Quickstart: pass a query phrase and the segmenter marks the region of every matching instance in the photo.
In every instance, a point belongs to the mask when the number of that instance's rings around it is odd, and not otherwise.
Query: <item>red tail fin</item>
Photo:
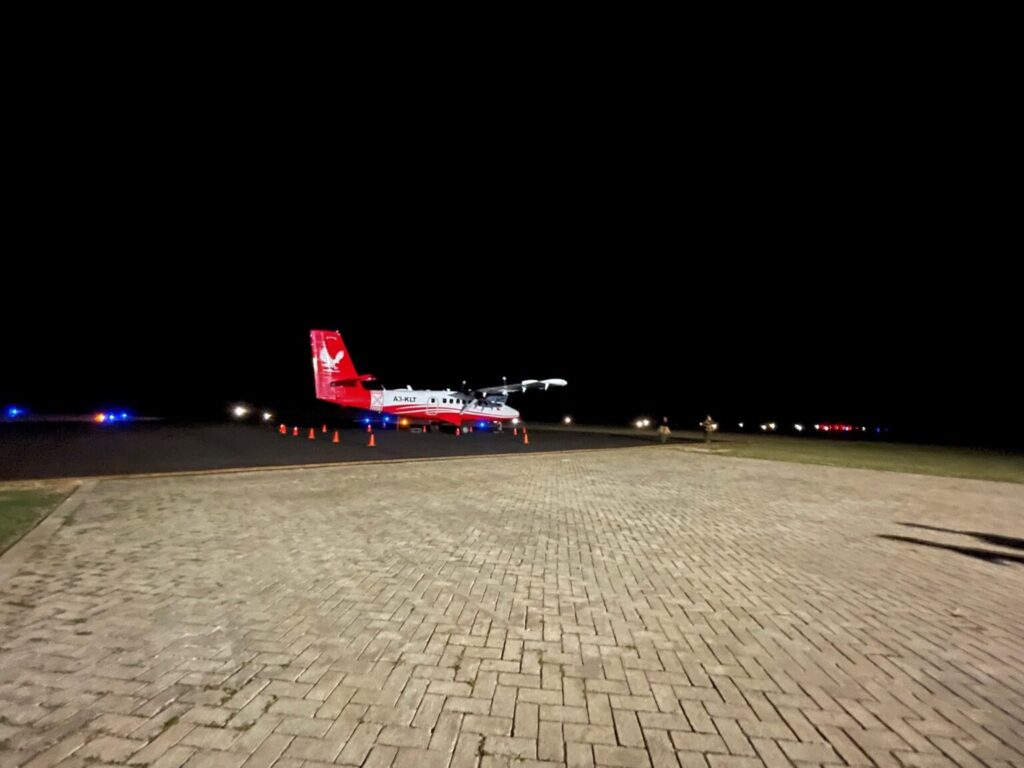
[[[363,407],[370,399],[361,382],[373,380],[373,376],[360,376],[355,369],[340,333],[336,331],[312,330],[311,335],[312,360],[317,398],[335,403],[357,407]]]

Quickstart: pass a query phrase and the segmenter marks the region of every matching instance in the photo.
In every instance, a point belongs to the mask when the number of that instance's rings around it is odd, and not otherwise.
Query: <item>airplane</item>
[[[410,387],[403,390],[369,389],[364,385],[375,380],[374,376],[357,372],[339,331],[311,330],[312,361],[317,398],[340,406],[365,410],[393,416],[403,425],[413,421],[421,423],[444,423],[458,427],[485,422],[518,422],[519,412],[505,404],[509,393],[531,389],[567,386],[565,379],[528,380],[478,389],[468,393],[454,390],[414,390]]]

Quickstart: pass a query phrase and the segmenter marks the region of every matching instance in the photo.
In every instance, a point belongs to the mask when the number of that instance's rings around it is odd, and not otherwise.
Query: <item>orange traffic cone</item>
[[[514,427],[513,432],[514,437],[518,437],[518,428],[516,427]]]
[[[370,438],[368,443],[368,447],[376,447],[375,440],[375,436],[371,431],[370,436]]]
[[[315,433],[313,428],[310,428],[308,436],[308,439],[312,440],[315,439]]]
[[[524,427],[523,438],[523,444],[528,446],[529,442],[528,435],[526,430]]]
[[[298,436],[299,432],[299,429],[296,425],[293,429],[293,436]]]
[[[366,430],[368,433],[372,433],[372,425],[368,423],[367,426]]]
[[[322,426],[322,433],[325,434],[327,433],[327,425],[324,423]]]
[[[339,432],[335,429],[333,436],[332,443],[337,444],[340,442],[339,437]]]
[[[285,423],[281,423],[279,427],[279,433],[282,434],[286,434],[287,430]]]
[[[457,437],[461,436],[461,430],[458,426],[456,429],[455,436]]]

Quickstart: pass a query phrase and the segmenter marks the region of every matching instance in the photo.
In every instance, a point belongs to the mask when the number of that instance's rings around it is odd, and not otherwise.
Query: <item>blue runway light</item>
[[[127,420],[128,416],[127,412],[122,411],[119,417],[123,420]]]
[[[370,419],[368,418],[364,418],[364,423],[366,424],[370,424]]]
[[[15,418],[22,413],[22,410],[16,407],[12,406],[7,409],[7,414],[8,418],[14,419]]]

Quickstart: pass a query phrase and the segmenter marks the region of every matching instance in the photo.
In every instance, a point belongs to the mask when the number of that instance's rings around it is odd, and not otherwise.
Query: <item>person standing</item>
[[[666,415],[662,420],[661,424],[658,429],[659,438],[662,444],[667,443],[671,432],[668,423],[668,419]]]
[[[704,431],[705,441],[706,444],[710,444],[711,440],[711,433],[717,430],[718,425],[709,414],[708,414],[703,422],[701,422],[701,426]]]

